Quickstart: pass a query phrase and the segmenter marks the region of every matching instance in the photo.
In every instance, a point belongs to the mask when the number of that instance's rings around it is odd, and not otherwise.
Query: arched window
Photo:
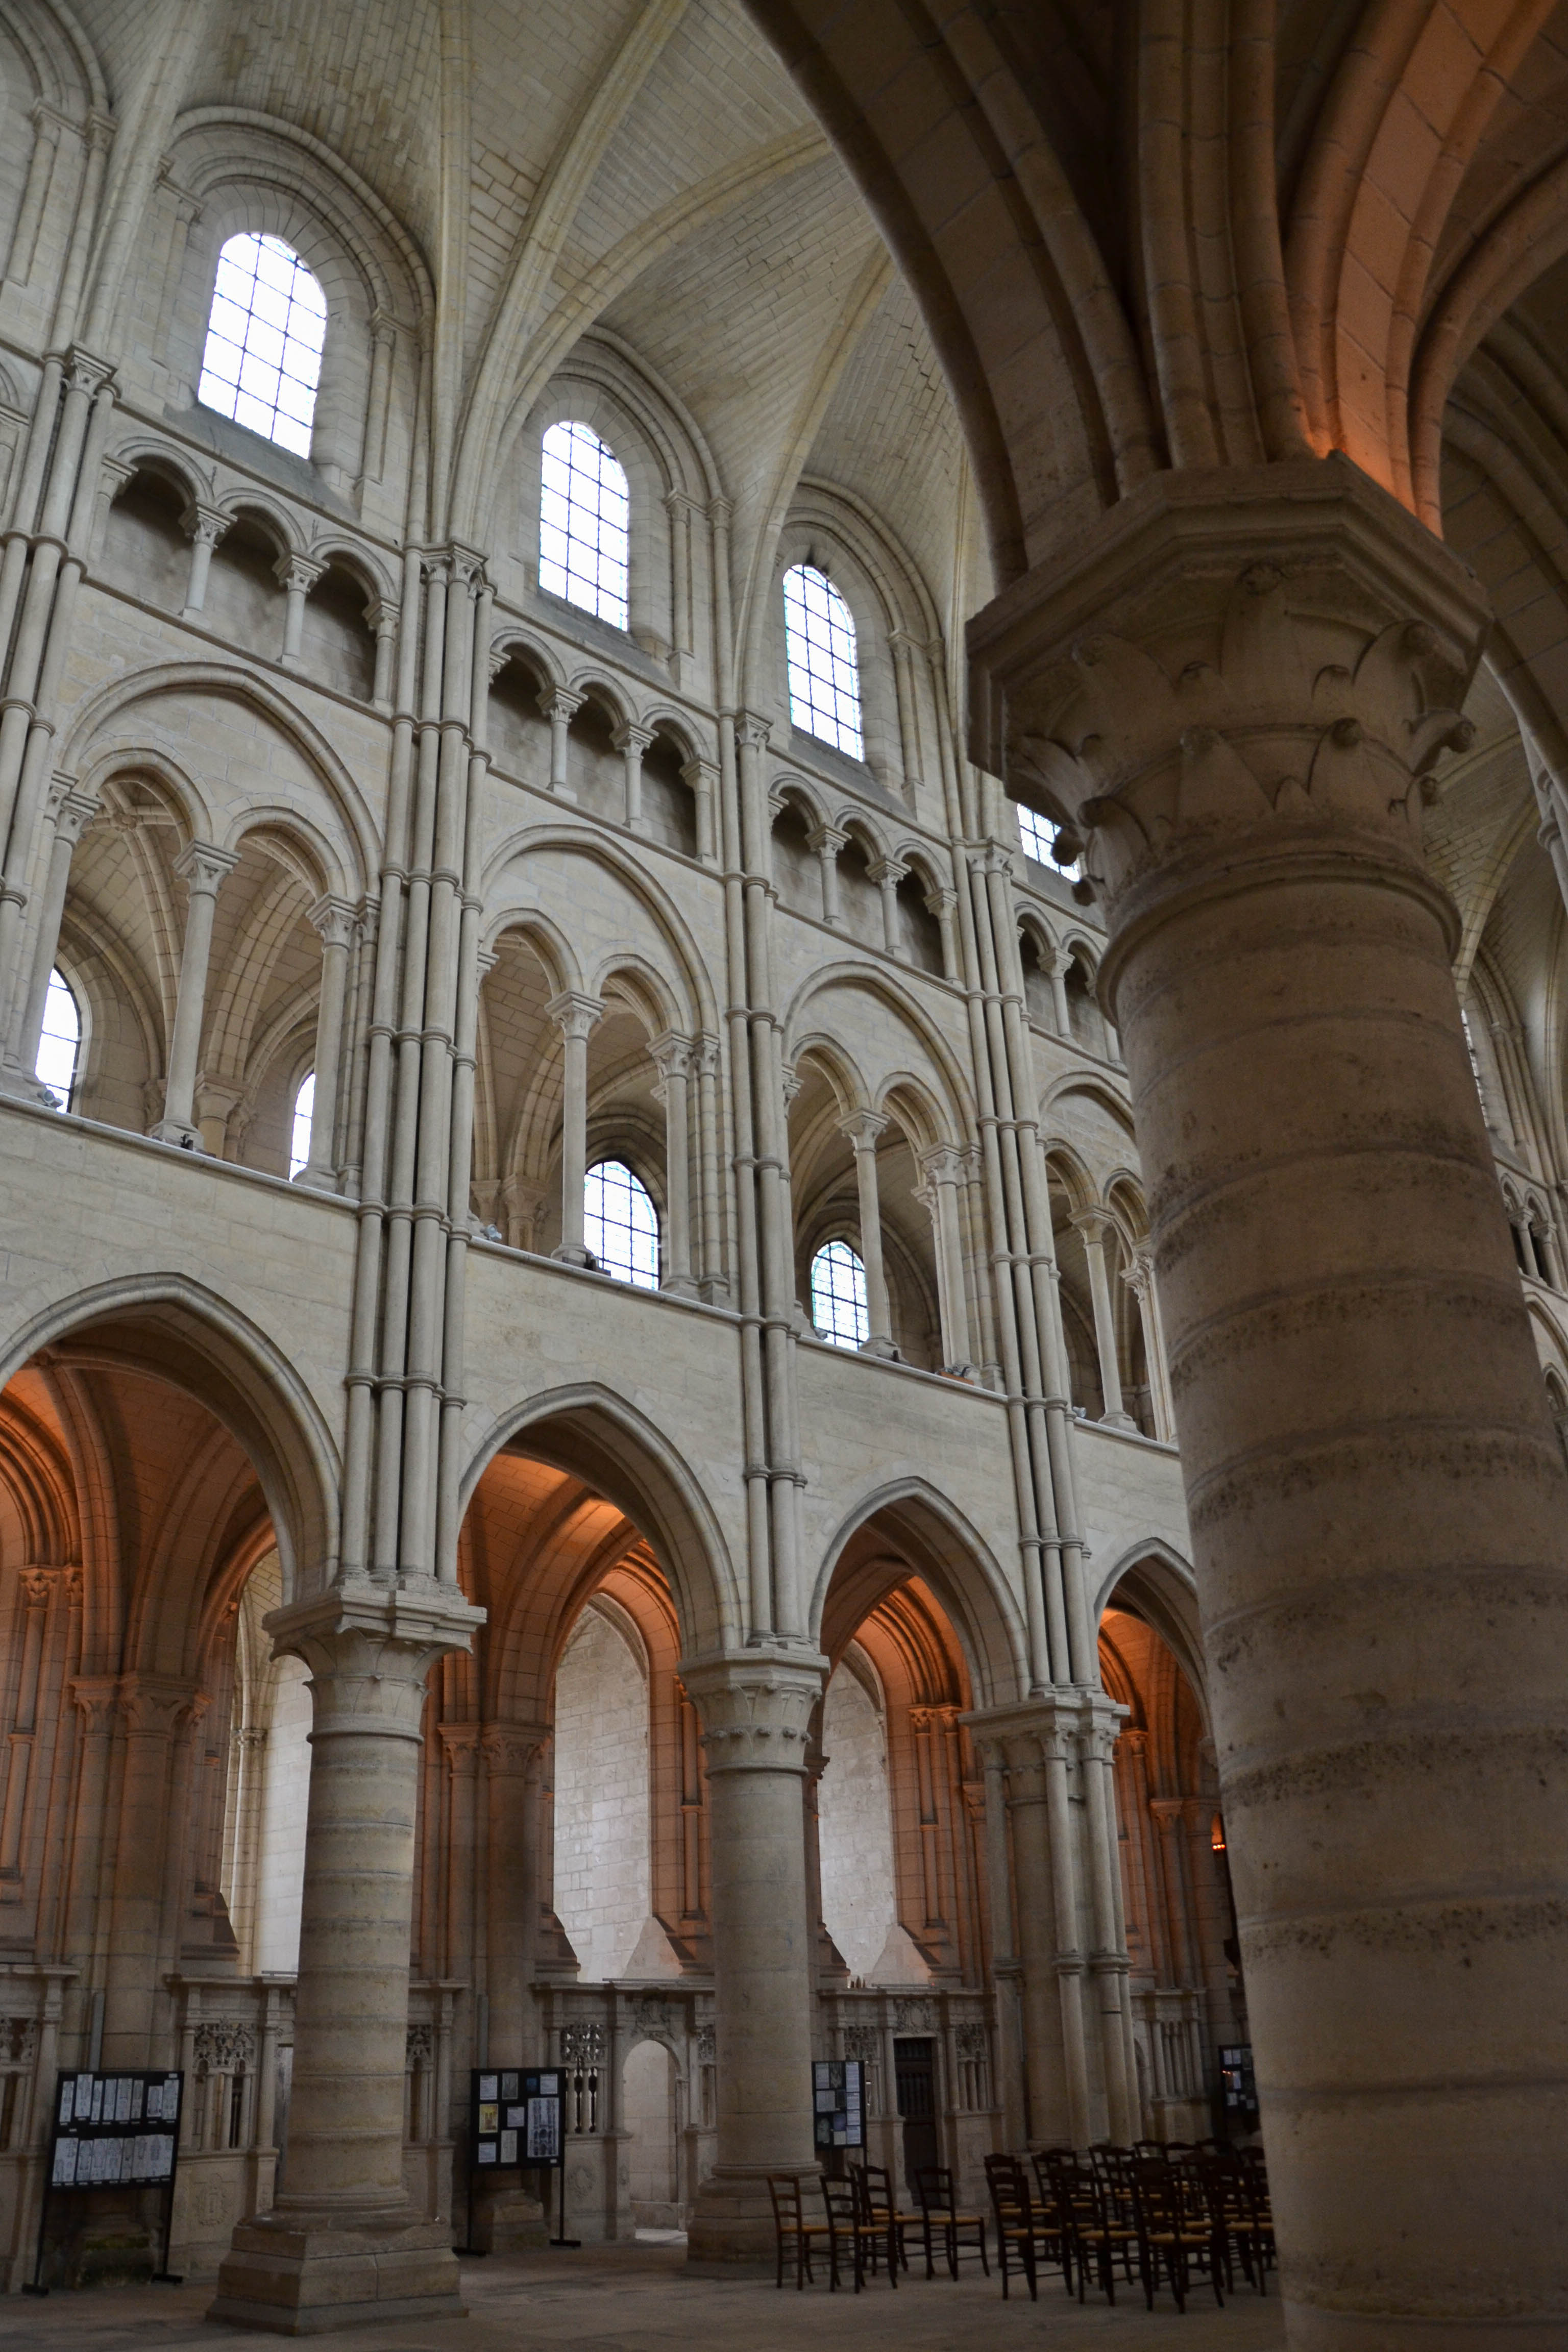
[[[327,318],[325,299],[319,281],[286,244],[275,236],[251,233],[230,238],[221,249],[197,394],[201,403],[300,456],[308,457]]]
[[[832,1344],[847,1349],[858,1349],[869,1334],[865,1273],[861,1259],[844,1239],[836,1239],[822,1246],[812,1259],[810,1273],[812,1322],[821,1336]]]
[[[657,1210],[647,1189],[628,1165],[608,1159],[589,1169],[584,1182],[584,1242],[603,1271],[638,1287],[659,1287],[659,1229]]]
[[[56,1095],[59,1108],[69,1109],[77,1078],[82,1032],[80,1013],[73,991],[57,968],[51,971],[47,992],[40,1042],[35,1067],[37,1076]]]
[[[1029,808],[1018,803],[1016,813],[1021,841],[1027,856],[1037,862],[1054,866],[1067,877],[1076,876],[1079,871],[1078,860],[1059,865],[1056,856],[1056,846],[1061,829]]]
[[[291,1180],[309,1163],[312,1139],[315,1092],[315,1075],[312,1070],[303,1079],[296,1093],[292,1115],[289,1172]]]
[[[784,578],[786,653],[792,724],[858,760],[864,756],[855,624],[846,602],[821,569],[799,564],[786,572]]]
[[[549,428],[542,441],[540,526],[540,588],[625,630],[628,624],[629,496],[626,476],[608,446],[583,422],[562,422]]]

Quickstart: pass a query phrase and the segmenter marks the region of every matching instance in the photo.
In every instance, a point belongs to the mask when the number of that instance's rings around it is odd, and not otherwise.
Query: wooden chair
[[[1131,2219],[1123,2220],[1104,2182],[1090,2167],[1081,2164],[1072,2151],[1050,2150],[1035,2157],[1037,2174],[1053,2189],[1058,2219],[1070,2238],[1072,2261],[1077,2269],[1079,2300],[1082,2303],[1091,2259],[1096,2269],[1097,2282],[1113,2306],[1115,2303],[1115,2262],[1120,2256],[1125,2281],[1130,2286],[1133,2280],[1132,2258],[1138,2239]]]
[[[1070,2293],[1070,2245],[1055,2212],[1037,2210],[1023,2164],[1012,2156],[994,2155],[985,2158],[985,2170],[994,2210],[1004,2297],[1009,2296],[1010,2256],[1016,2259],[1026,2280],[1032,2301],[1037,2301],[1037,2276],[1042,2255],[1049,2265],[1060,2263]]]
[[[1225,2250],[1227,2286],[1232,2277],[1231,2253],[1234,2250],[1247,2280],[1261,2294],[1267,2294],[1267,2271],[1276,2261],[1273,2222],[1265,2190],[1261,2192],[1252,2168],[1242,2162],[1236,2153],[1226,2148],[1201,2158],[1201,2173],[1211,2217]]]
[[[806,2221],[804,2212],[800,2175],[769,2176],[767,2184],[774,2215],[776,2244],[776,2287],[783,2287],[786,2248],[793,2246],[797,2290],[803,2289],[805,2280],[813,2277],[811,2260],[812,2242],[827,2237],[827,2224]]]
[[[874,2265],[879,2233],[879,2225],[868,2216],[863,2189],[856,2179],[832,2179],[825,2177],[820,2180],[826,2212],[830,2270],[829,2289],[836,2292],[839,2284],[841,2261],[847,2259],[857,2294],[863,2289],[868,2260]],[[899,2268],[895,2260],[889,2263],[890,2283],[897,2288]]]
[[[890,2267],[909,2268],[905,2231],[921,2225],[921,2215],[898,2210],[893,2197],[891,2175],[887,2168],[866,2162],[851,2168],[851,2175],[861,2189],[864,2218],[875,2224],[885,2243]],[[872,2267],[877,2258],[874,2247]]]
[[[1224,2308],[1221,2273],[1226,2260],[1225,2246],[1202,2196],[1191,2197],[1176,2169],[1165,2162],[1139,2159],[1132,2166],[1132,2188],[1141,2276],[1149,2310],[1163,2269],[1180,2312],[1184,2312],[1194,2269],[1209,2276],[1218,2306]]]
[[[956,2281],[961,2252],[978,2252],[985,2274],[989,2275],[985,2217],[979,2212],[961,2211],[957,2207],[953,2175],[949,2168],[921,2168],[916,2176],[916,2192],[920,2206],[927,2280],[933,2278],[933,2242],[940,2233],[951,2277]]]

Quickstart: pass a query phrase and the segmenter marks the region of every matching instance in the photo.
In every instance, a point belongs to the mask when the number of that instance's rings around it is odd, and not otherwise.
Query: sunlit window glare
[[[837,1238],[820,1248],[813,1258],[810,1270],[812,1322],[820,1335],[833,1345],[858,1349],[868,1338],[868,1328],[865,1273],[861,1259],[847,1242]]]
[[[608,446],[584,423],[564,421],[549,428],[542,440],[540,528],[540,584],[542,589],[625,631],[628,622],[629,498],[626,476]]]
[[[282,240],[271,235],[246,234],[227,240],[220,255],[198,389],[199,402],[300,456],[308,457],[327,317],[324,295],[315,277]]]
[[[786,654],[792,724],[858,760],[864,756],[855,624],[844,599],[821,569],[801,564],[786,572],[784,579]]]
[[[58,969],[51,971],[47,992],[41,1037],[35,1067],[37,1077],[51,1089],[60,1108],[69,1109],[77,1076],[81,1039],[80,1014],[73,992]]]
[[[1055,855],[1056,844],[1061,829],[1026,806],[1018,805],[1016,811],[1021,840],[1026,855],[1037,862],[1048,866],[1067,876],[1076,876],[1079,870],[1078,861],[1058,866]]]
[[[315,1076],[312,1071],[304,1078],[296,1094],[292,1118],[289,1175],[293,1179],[310,1161],[314,1114]]]
[[[605,1160],[588,1170],[584,1185],[584,1242],[603,1271],[639,1287],[657,1288],[659,1284],[659,1233],[658,1214],[649,1192],[628,1166],[616,1160]]]

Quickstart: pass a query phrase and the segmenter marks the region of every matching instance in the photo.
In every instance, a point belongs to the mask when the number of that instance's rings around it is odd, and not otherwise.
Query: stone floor
[[[557,2346],[577,2352],[828,2352],[847,2342],[858,2352],[984,2352],[1052,2338],[1081,2340],[1085,2352],[1112,2352],[1181,2344],[1184,2352],[1279,2352],[1285,2336],[1275,2281],[1266,2300],[1242,2286],[1221,2313],[1203,2288],[1179,2318],[1167,2293],[1148,2314],[1136,2289],[1112,2310],[1096,2296],[1081,2308],[1050,2280],[1033,2307],[1021,2284],[1005,2305],[995,2277],[925,2282],[918,2271],[893,2294],[883,2280],[856,2299],[842,2290],[828,2310],[826,2288],[778,2294],[770,2281],[688,2277],[680,2247],[641,2244],[470,2261],[462,2264],[469,2319],[366,2326],[318,2340],[370,2352],[549,2352]],[[146,2352],[149,2347],[276,2347],[279,2337],[205,2322],[208,2286],[145,2287],[0,2299],[0,2347],[33,2352]]]

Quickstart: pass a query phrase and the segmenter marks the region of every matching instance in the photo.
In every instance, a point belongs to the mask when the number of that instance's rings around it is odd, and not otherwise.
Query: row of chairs
[[[814,2280],[813,2253],[827,2254],[830,2288],[837,2289],[842,2271],[852,2276],[857,2294],[885,2262],[891,2286],[898,2287],[900,2268],[909,2269],[908,2233],[919,2231],[928,2280],[933,2277],[939,2250],[953,2279],[963,2253],[977,2252],[988,2276],[985,2218],[959,2210],[952,2173],[944,2168],[923,2168],[916,2176],[918,2212],[899,2209],[888,2168],[868,2163],[852,2168],[845,2179],[819,2179],[825,2218],[819,2221],[806,2218],[804,2193],[810,2179],[792,2174],[769,2176],[768,2185],[774,2216],[777,2252],[775,2284],[784,2286],[786,2263],[793,2262],[796,2289]]]
[[[1163,2281],[1183,2312],[1194,2277],[1207,2277],[1218,2305],[1233,2288],[1237,2263],[1258,2293],[1267,2293],[1267,2273],[1275,2263],[1273,2223],[1262,2165],[1215,2141],[1203,2145],[1141,2143],[1131,2150],[1100,2145],[1084,2159],[1073,2149],[1053,2148],[1034,2154],[1032,2183],[1020,2158],[998,2155],[986,2158],[987,2179],[996,2217],[1004,2294],[1008,2293],[1009,2254],[1014,2256],[1036,2298],[1039,2268],[1059,2269],[1069,2294],[1076,2280],[1080,2303],[1090,2278],[1114,2305],[1118,2267],[1126,2284],[1142,2284],[1149,2309]]]
[[[1090,2279],[1114,2305],[1118,2269],[1126,2284],[1142,2284],[1149,2309],[1163,2280],[1183,2312],[1194,2277],[1208,2279],[1218,2305],[1233,2287],[1237,2264],[1260,2294],[1275,2259],[1272,2221],[1260,2157],[1212,2142],[1197,2146],[1143,2142],[1130,2149],[1100,2146],[1084,2158],[1065,2147],[1037,2152],[1029,2162],[1005,2154],[986,2158],[985,2167],[1004,2297],[1016,2270],[1037,2300],[1040,2271],[1060,2271],[1067,2292],[1082,2300]],[[863,2163],[841,2179],[820,2179],[824,2219],[806,2218],[804,2178],[793,2174],[770,2177],[777,2249],[775,2284],[782,2288],[791,2262],[797,2289],[815,2280],[814,2254],[826,2254],[831,2289],[847,2274],[857,2293],[884,2264],[892,2287],[909,2266],[909,2237],[918,2231],[929,2280],[940,2252],[953,2280],[963,2257],[975,2254],[989,2276],[986,2216],[960,2207],[951,2170],[927,2167],[916,2174],[917,2212],[899,2210],[887,2168]]]

